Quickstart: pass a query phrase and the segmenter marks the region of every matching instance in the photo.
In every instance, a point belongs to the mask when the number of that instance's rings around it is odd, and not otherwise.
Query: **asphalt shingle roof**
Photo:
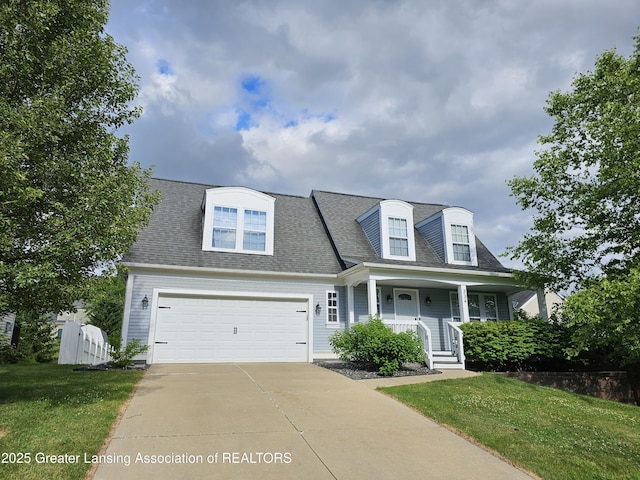
[[[155,209],[148,226],[141,231],[137,241],[125,259],[126,262],[163,265],[283,272],[334,274],[342,269],[311,199],[295,196],[267,193],[275,198],[274,237],[274,256],[202,251],[202,212],[201,208],[204,192],[216,186],[159,179],[150,179],[151,189],[162,191],[162,199]]]
[[[155,209],[148,226],[141,230],[137,241],[124,260],[131,263],[262,271],[325,274],[335,274],[355,264],[363,262],[486,271],[509,272],[476,237],[478,267],[446,265],[425,239],[416,232],[416,263],[381,259],[375,253],[356,219],[384,199],[320,191],[313,191],[309,198],[264,192],[275,198],[274,239],[274,256],[202,251],[202,202],[205,191],[216,186],[154,178],[150,180],[151,189],[162,191],[162,199]],[[448,206],[410,202],[414,207],[414,223],[420,222]]]
[[[357,220],[358,217],[369,210],[384,199],[380,198],[351,195],[313,190],[312,194],[340,257],[345,261],[368,262],[383,264],[411,265],[429,267],[486,271],[509,272],[476,236],[476,245],[478,260],[478,267],[472,267],[447,264],[443,261],[432,247],[419,233],[415,233],[416,251],[416,262],[411,262],[392,260],[385,260],[378,257]],[[414,225],[426,219],[449,206],[445,205],[407,202],[413,205]]]

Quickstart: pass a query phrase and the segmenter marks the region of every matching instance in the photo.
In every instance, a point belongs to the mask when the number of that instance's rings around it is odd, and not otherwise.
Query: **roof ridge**
[[[291,197],[303,199],[309,199],[309,197],[301,195],[291,194],[285,193],[273,192],[252,187],[244,185],[228,185],[210,184],[206,183],[182,180],[170,179],[163,178],[157,177],[150,177],[151,180],[155,180],[167,182],[191,185],[196,185],[208,188],[223,188],[234,187],[245,188],[253,190],[270,195],[277,195],[283,197]]]
[[[312,190],[312,196],[315,192],[320,193],[324,193],[326,194],[343,196],[384,201],[385,200],[397,200],[412,204],[421,205],[437,206],[448,207],[452,207],[451,205],[440,203],[433,203],[421,201],[417,201],[407,200],[400,198],[387,198],[383,197],[366,195],[356,194],[351,194],[339,192],[334,192],[323,190],[316,190]]]

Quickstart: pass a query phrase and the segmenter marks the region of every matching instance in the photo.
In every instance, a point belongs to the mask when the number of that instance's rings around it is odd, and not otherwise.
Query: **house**
[[[151,178],[151,189],[162,191],[162,199],[123,263],[129,268],[122,333],[124,343],[136,338],[149,345],[145,358],[148,363],[261,362],[304,362],[334,357],[328,338],[335,332],[378,313],[395,331],[413,329],[422,337],[431,367],[464,368],[463,345],[459,323],[513,318],[511,296],[521,290],[511,274],[474,234],[473,212],[463,208],[312,190],[309,197],[261,192],[243,187],[224,187]]]
[[[4,316],[0,317],[0,345],[5,343],[9,343],[14,344],[17,340],[14,335],[15,319],[15,314],[11,313]],[[19,333],[19,329],[15,328],[15,333]]]
[[[545,318],[557,311],[564,302],[564,298],[560,295],[552,291],[546,290],[544,296],[538,295],[538,292],[531,290],[525,290],[512,296],[513,309],[516,311],[520,310],[524,312],[529,316]],[[545,300],[542,305],[538,301],[541,297]]]
[[[73,303],[74,310],[65,311],[57,314],[53,328],[53,332],[58,340],[60,340],[62,335],[62,331],[67,321],[71,321],[80,325],[89,324],[89,318],[88,313],[84,308],[84,303],[81,301],[77,301]]]

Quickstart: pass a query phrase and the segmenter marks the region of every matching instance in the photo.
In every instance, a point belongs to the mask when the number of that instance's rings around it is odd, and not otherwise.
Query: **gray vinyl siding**
[[[376,210],[371,214],[361,221],[360,224],[376,254],[380,257],[382,257],[382,252],[380,230],[380,213]]]
[[[450,293],[457,290],[418,288],[419,296],[420,319],[430,328],[432,335],[432,348],[436,351],[442,351],[448,349],[448,332],[447,323],[452,321],[451,312]],[[368,305],[367,286],[362,284],[354,289],[354,310],[356,322],[366,322],[368,318]],[[380,285],[381,295],[380,302],[382,319],[394,319],[395,313],[393,302],[387,303],[386,299],[389,294],[393,297],[393,286]],[[508,301],[506,295],[502,293],[496,293],[496,299],[498,306],[498,319],[509,319]],[[431,304],[426,304],[426,297],[431,299]],[[414,289],[411,285],[405,288]]]
[[[129,321],[126,342],[138,337],[145,345],[148,341],[151,313],[154,306],[150,304],[148,309],[144,310],[140,306],[145,294],[151,303],[154,289],[189,289],[207,291],[271,293],[284,295],[293,294],[313,295],[309,317],[313,322],[313,347],[314,353],[321,353],[332,352],[328,340],[330,335],[340,328],[344,328],[348,317],[347,312],[345,287],[337,286],[331,283],[322,284],[315,281],[308,281],[297,279],[288,281],[271,279],[262,281],[255,279],[224,278],[201,276],[192,276],[157,274],[134,274]],[[332,290],[338,291],[339,311],[339,327],[327,326],[326,320],[327,302],[327,292]],[[315,315],[315,306],[318,302],[321,307],[321,315]]]
[[[431,245],[442,261],[444,262],[445,258],[445,248],[443,226],[441,217],[438,218],[423,224],[417,230]]]

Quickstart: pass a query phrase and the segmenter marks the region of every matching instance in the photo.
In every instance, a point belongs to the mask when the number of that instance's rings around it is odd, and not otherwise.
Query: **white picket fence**
[[[72,321],[67,321],[63,327],[58,362],[60,364],[71,364],[94,365],[107,362],[111,359],[112,346],[106,340],[106,334],[98,327],[91,325],[81,325]]]

